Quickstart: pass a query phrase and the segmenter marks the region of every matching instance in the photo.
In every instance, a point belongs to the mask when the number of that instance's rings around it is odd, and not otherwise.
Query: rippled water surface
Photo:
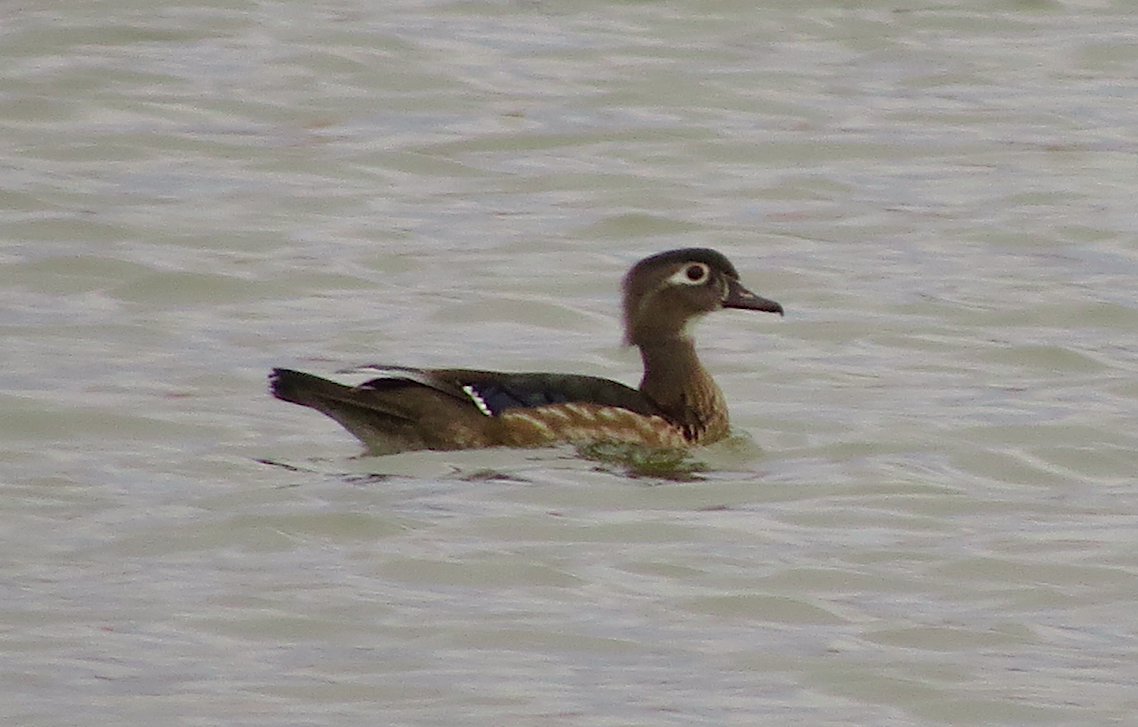
[[[15,725],[1123,725],[1138,714],[1138,302],[1138,6],[1122,0],[711,2],[44,2],[0,9],[0,382],[0,655],[0,723]],[[786,318],[717,313],[698,329],[702,355],[729,397],[739,440],[699,454],[709,471],[690,483],[639,478],[563,450],[418,453],[371,459],[330,420],[266,396],[264,375],[273,364],[322,371],[365,362],[584,372],[636,383],[639,359],[619,345],[617,284],[627,266],[645,254],[680,246],[713,246],[732,258],[749,286],[786,306]]]

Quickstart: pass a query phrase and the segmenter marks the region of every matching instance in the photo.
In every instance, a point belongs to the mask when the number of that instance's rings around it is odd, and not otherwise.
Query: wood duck
[[[385,366],[368,366],[342,372],[375,375],[363,384],[350,386],[289,369],[274,369],[270,378],[272,394],[279,399],[315,409],[337,421],[366,445],[370,454],[387,454],[416,449],[449,450],[498,446],[519,447],[547,446],[560,442],[616,441],[653,447],[682,448],[715,442],[728,434],[728,412],[722,392],[698,360],[688,327],[693,320],[724,307],[783,314],[780,304],[755,295],[740,284],[737,271],[728,259],[712,249],[692,248],[662,252],[637,262],[622,281],[625,343],[639,347],[645,371],[638,390],[612,380],[582,375],[539,373],[505,373],[460,369],[420,369]]]

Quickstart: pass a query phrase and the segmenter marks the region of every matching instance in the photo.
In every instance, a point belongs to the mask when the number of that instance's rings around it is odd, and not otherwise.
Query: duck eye
[[[684,273],[688,281],[692,283],[700,283],[706,278],[708,270],[706,266],[701,264],[693,264],[686,268]]]
[[[710,270],[709,266],[703,263],[694,262],[688,264],[672,273],[667,282],[672,285],[695,286],[705,284],[710,276]]]

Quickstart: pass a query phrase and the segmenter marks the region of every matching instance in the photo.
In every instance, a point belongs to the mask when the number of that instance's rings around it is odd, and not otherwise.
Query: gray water
[[[668,2],[42,2],[0,7],[0,480],[0,723],[7,725],[1124,725],[1138,714],[1138,303],[1138,6],[1126,0]],[[579,372],[637,382],[638,357],[619,345],[617,285],[627,266],[643,255],[678,246],[714,246],[735,261],[747,286],[784,304],[787,317],[716,313],[697,332],[703,357],[730,399],[737,440],[699,454],[709,470],[695,482],[652,480],[560,450],[419,453],[371,459],[329,419],[267,397],[264,376],[274,364],[321,372],[365,362]]]

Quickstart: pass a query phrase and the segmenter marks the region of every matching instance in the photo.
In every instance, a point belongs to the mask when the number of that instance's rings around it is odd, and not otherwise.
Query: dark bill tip
[[[731,308],[762,311],[784,315],[784,310],[780,304],[772,300],[754,294],[735,281],[730,281],[728,290],[728,294],[723,303],[725,308]]]

